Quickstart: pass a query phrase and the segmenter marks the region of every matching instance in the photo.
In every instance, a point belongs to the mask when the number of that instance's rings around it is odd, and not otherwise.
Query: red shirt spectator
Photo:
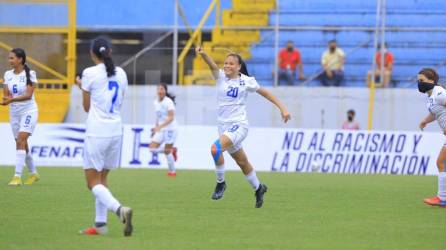
[[[387,51],[386,53],[385,51],[384,64],[385,68],[389,68],[388,67],[393,65],[394,59],[392,53]],[[375,56],[376,64],[377,64],[377,68],[380,69],[381,67],[381,52],[378,51]]]
[[[298,65],[302,63],[301,61],[301,57],[300,53],[298,49],[294,48],[290,51],[289,49],[285,48],[280,51],[279,56],[279,65],[280,69],[290,69],[294,71],[296,70],[297,66]]]

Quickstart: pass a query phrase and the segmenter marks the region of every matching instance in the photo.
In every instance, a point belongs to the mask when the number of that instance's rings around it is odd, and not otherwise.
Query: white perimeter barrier
[[[436,158],[444,142],[444,137],[441,133],[421,132],[347,131],[343,130],[321,130],[278,128],[250,128],[249,134],[243,145],[250,161],[257,171],[302,172],[310,172],[314,170],[325,173],[398,174],[423,175],[437,175]],[[82,166],[82,160],[85,126],[80,124],[39,124],[34,134],[30,139],[30,149],[37,165],[42,166]],[[202,169],[209,170],[213,169],[213,162],[210,152],[211,145],[217,138],[217,128],[210,126],[180,126],[177,144],[179,158],[177,164],[177,169]],[[125,125],[121,158],[121,166],[125,168],[166,168],[165,158],[163,154],[156,155],[149,152],[148,147],[150,140],[150,125]],[[3,123],[0,127],[0,138],[2,138],[2,150],[0,150],[0,165],[14,165],[15,159],[15,145],[9,124]],[[239,169],[225,152],[226,168],[234,170]]]

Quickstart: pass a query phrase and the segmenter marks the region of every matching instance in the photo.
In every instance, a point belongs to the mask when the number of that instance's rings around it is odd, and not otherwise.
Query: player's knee
[[[211,153],[214,159],[215,163],[217,163],[222,153],[221,147],[220,140],[216,140],[214,143],[213,145],[212,143],[211,149]]]
[[[26,139],[24,138],[18,137],[16,140],[16,142],[17,148],[22,149],[24,149],[26,146]]]
[[[211,153],[212,155],[216,155],[217,153],[217,148],[215,144],[212,144],[211,147]]]

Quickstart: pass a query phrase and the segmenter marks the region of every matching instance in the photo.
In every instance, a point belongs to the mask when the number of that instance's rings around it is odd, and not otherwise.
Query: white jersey
[[[240,78],[232,79],[227,78],[222,69],[219,72],[219,76],[217,80],[217,84],[218,112],[218,123],[243,123],[248,124],[247,116],[246,111],[246,104],[247,100],[248,92],[256,92],[260,87],[254,77],[250,77],[242,74]]]
[[[159,101],[157,97],[154,102],[155,110],[156,112],[158,126],[159,125],[163,123],[167,120],[169,111],[175,111],[175,105],[173,101],[169,97],[165,96],[162,101]],[[161,130],[165,130],[176,129],[177,125],[177,123],[175,117],[174,117],[173,121],[170,123],[164,128]]]
[[[25,95],[27,90],[27,85],[26,72],[23,70],[20,74],[15,74],[13,70],[5,71],[4,78],[4,83],[8,89],[13,98]],[[25,113],[37,111],[38,109],[37,105],[35,101],[34,94],[30,100],[10,103],[10,113],[13,115],[21,115]],[[37,83],[36,71],[30,70],[30,79],[32,83]]]
[[[435,86],[432,91],[432,92],[431,96],[428,96],[428,101],[427,106],[429,110],[429,111],[437,121],[439,125],[442,129],[446,129],[446,91],[443,87],[439,86]]]
[[[90,109],[88,113],[86,132],[86,136],[99,137],[112,137],[122,135],[122,124],[120,112],[126,89],[128,85],[127,75],[123,69],[119,67],[115,67],[116,74],[111,77],[107,76],[105,65],[102,63],[95,66],[90,67],[84,70],[82,74],[82,89],[90,93]]]

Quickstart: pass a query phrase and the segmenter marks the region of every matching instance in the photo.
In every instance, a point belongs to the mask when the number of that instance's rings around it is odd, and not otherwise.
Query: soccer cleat
[[[167,175],[169,177],[176,177],[176,172],[171,172],[169,171]]]
[[[105,226],[101,226],[103,227],[90,227],[86,229],[80,231],[79,233],[83,235],[104,235],[108,233],[108,228]]]
[[[40,175],[38,173],[34,173],[36,174],[33,174],[26,180],[24,184],[27,185],[31,185],[40,180]]]
[[[120,213],[119,217],[121,221],[124,225],[124,236],[131,236],[133,230],[132,221],[132,216],[133,212],[131,208],[129,207],[121,207],[120,209]]]
[[[224,194],[226,187],[226,183],[224,182],[220,182],[222,183],[217,183],[215,189],[214,194],[213,192],[212,199],[214,200],[218,200],[222,198]]]
[[[172,150],[172,154],[175,162],[176,162],[178,158],[177,153],[178,150],[177,147],[173,147]]]
[[[257,208],[261,208],[263,204],[263,197],[265,193],[266,193],[268,188],[267,187],[265,184],[260,184],[259,188],[257,189],[255,193],[256,201],[255,207]]]
[[[10,182],[7,184],[10,186],[18,186],[22,185],[22,182],[21,177],[15,176],[14,176]]]
[[[436,197],[428,198],[424,199],[423,202],[428,205],[435,206],[446,207],[446,201],[442,201],[437,195]]]

